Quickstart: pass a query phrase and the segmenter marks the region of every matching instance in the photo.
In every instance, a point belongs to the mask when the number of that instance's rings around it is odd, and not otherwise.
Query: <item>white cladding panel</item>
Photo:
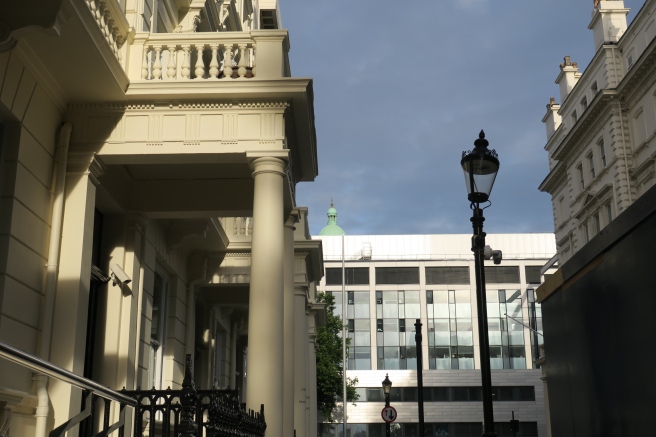
[[[363,248],[370,244],[373,260],[446,259],[472,259],[470,234],[446,234],[444,235],[357,235],[344,237],[344,251],[345,259],[350,260],[362,259]],[[503,251],[504,258],[551,258],[556,252],[556,247],[554,235],[549,233],[534,233],[530,234],[503,234],[487,235],[486,244],[497,250]],[[323,240],[324,259],[329,260],[341,259],[341,236],[319,236],[312,238]]]

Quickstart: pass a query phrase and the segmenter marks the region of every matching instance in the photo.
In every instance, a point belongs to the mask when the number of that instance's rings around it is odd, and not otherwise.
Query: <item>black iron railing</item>
[[[266,427],[264,416],[264,409],[262,405],[260,412],[247,411],[240,405],[237,390],[196,390],[193,380],[191,366],[191,357],[187,354],[184,380],[181,390],[122,390],[121,394],[135,399],[137,403],[134,422],[134,436],[141,436],[146,432],[151,436],[174,437],[225,437],[263,437]],[[122,429],[118,435],[123,436]]]

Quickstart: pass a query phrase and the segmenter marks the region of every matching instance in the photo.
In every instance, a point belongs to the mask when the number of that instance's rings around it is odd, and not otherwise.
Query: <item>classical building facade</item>
[[[321,242],[310,240],[306,209],[296,206],[295,184],[313,180],[318,173],[311,79],[291,77],[288,55],[289,41],[275,0],[30,0],[0,3],[0,141],[1,145],[0,268],[0,341],[113,389],[180,388],[186,353],[193,357],[197,387],[239,387],[243,403],[257,412],[264,403],[268,436],[316,436],[316,417],[313,333],[325,310],[314,302],[316,283],[323,274]],[[0,426],[12,436],[42,436],[80,411],[82,391],[66,383],[46,378],[0,358]],[[118,406],[112,405],[111,417],[118,419]],[[113,275],[117,284],[103,282]]]
[[[483,418],[474,263],[470,235],[359,235],[355,236],[318,236],[323,243],[325,271],[319,290],[334,294],[336,303],[335,313],[346,319],[350,341],[347,375],[358,378],[357,390],[360,396],[358,402],[347,404],[347,421],[353,437],[384,437],[385,429],[381,414],[384,402],[381,384],[387,373],[392,383],[391,404],[398,412],[398,418],[392,426],[393,436],[418,437],[417,388],[417,353],[415,339],[415,319],[421,319],[423,339],[423,371],[426,435],[481,436]],[[488,316],[496,429],[500,436],[512,436],[508,424],[513,412],[521,425],[521,436],[547,436],[542,375],[533,362],[540,358],[542,324],[540,306],[535,300],[535,290],[542,281],[541,268],[555,253],[554,234],[487,235],[487,242],[494,250],[502,250],[504,260],[498,266],[486,261]],[[321,424],[322,437],[342,436],[342,424]],[[342,240],[344,244],[345,293],[342,293]],[[329,213],[329,226],[337,212]]]
[[[565,56],[556,81],[560,88],[560,104],[552,97],[543,120],[547,129],[547,142],[545,148],[549,156],[550,172],[540,186],[540,190],[549,193],[552,198],[558,257],[561,265],[654,184],[656,149],[655,141],[656,129],[656,23],[655,19],[656,1],[647,0],[628,27],[626,16],[629,11],[622,0],[609,1],[594,0],[591,21],[588,27],[592,31],[596,53],[585,71],[580,72],[577,63]]]

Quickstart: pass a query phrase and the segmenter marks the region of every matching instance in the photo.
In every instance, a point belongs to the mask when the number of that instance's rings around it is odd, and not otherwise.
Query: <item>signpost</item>
[[[387,406],[382,409],[381,414],[382,417],[385,422],[389,424],[390,423],[395,421],[398,415],[396,409],[391,406]]]

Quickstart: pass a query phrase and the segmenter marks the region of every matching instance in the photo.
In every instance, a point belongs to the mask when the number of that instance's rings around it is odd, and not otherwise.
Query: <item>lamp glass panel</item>
[[[472,155],[468,155],[462,162],[466,186],[469,194],[476,193],[480,193],[486,196],[490,195],[499,167],[498,163],[493,160],[494,158],[484,155],[480,156]]]

